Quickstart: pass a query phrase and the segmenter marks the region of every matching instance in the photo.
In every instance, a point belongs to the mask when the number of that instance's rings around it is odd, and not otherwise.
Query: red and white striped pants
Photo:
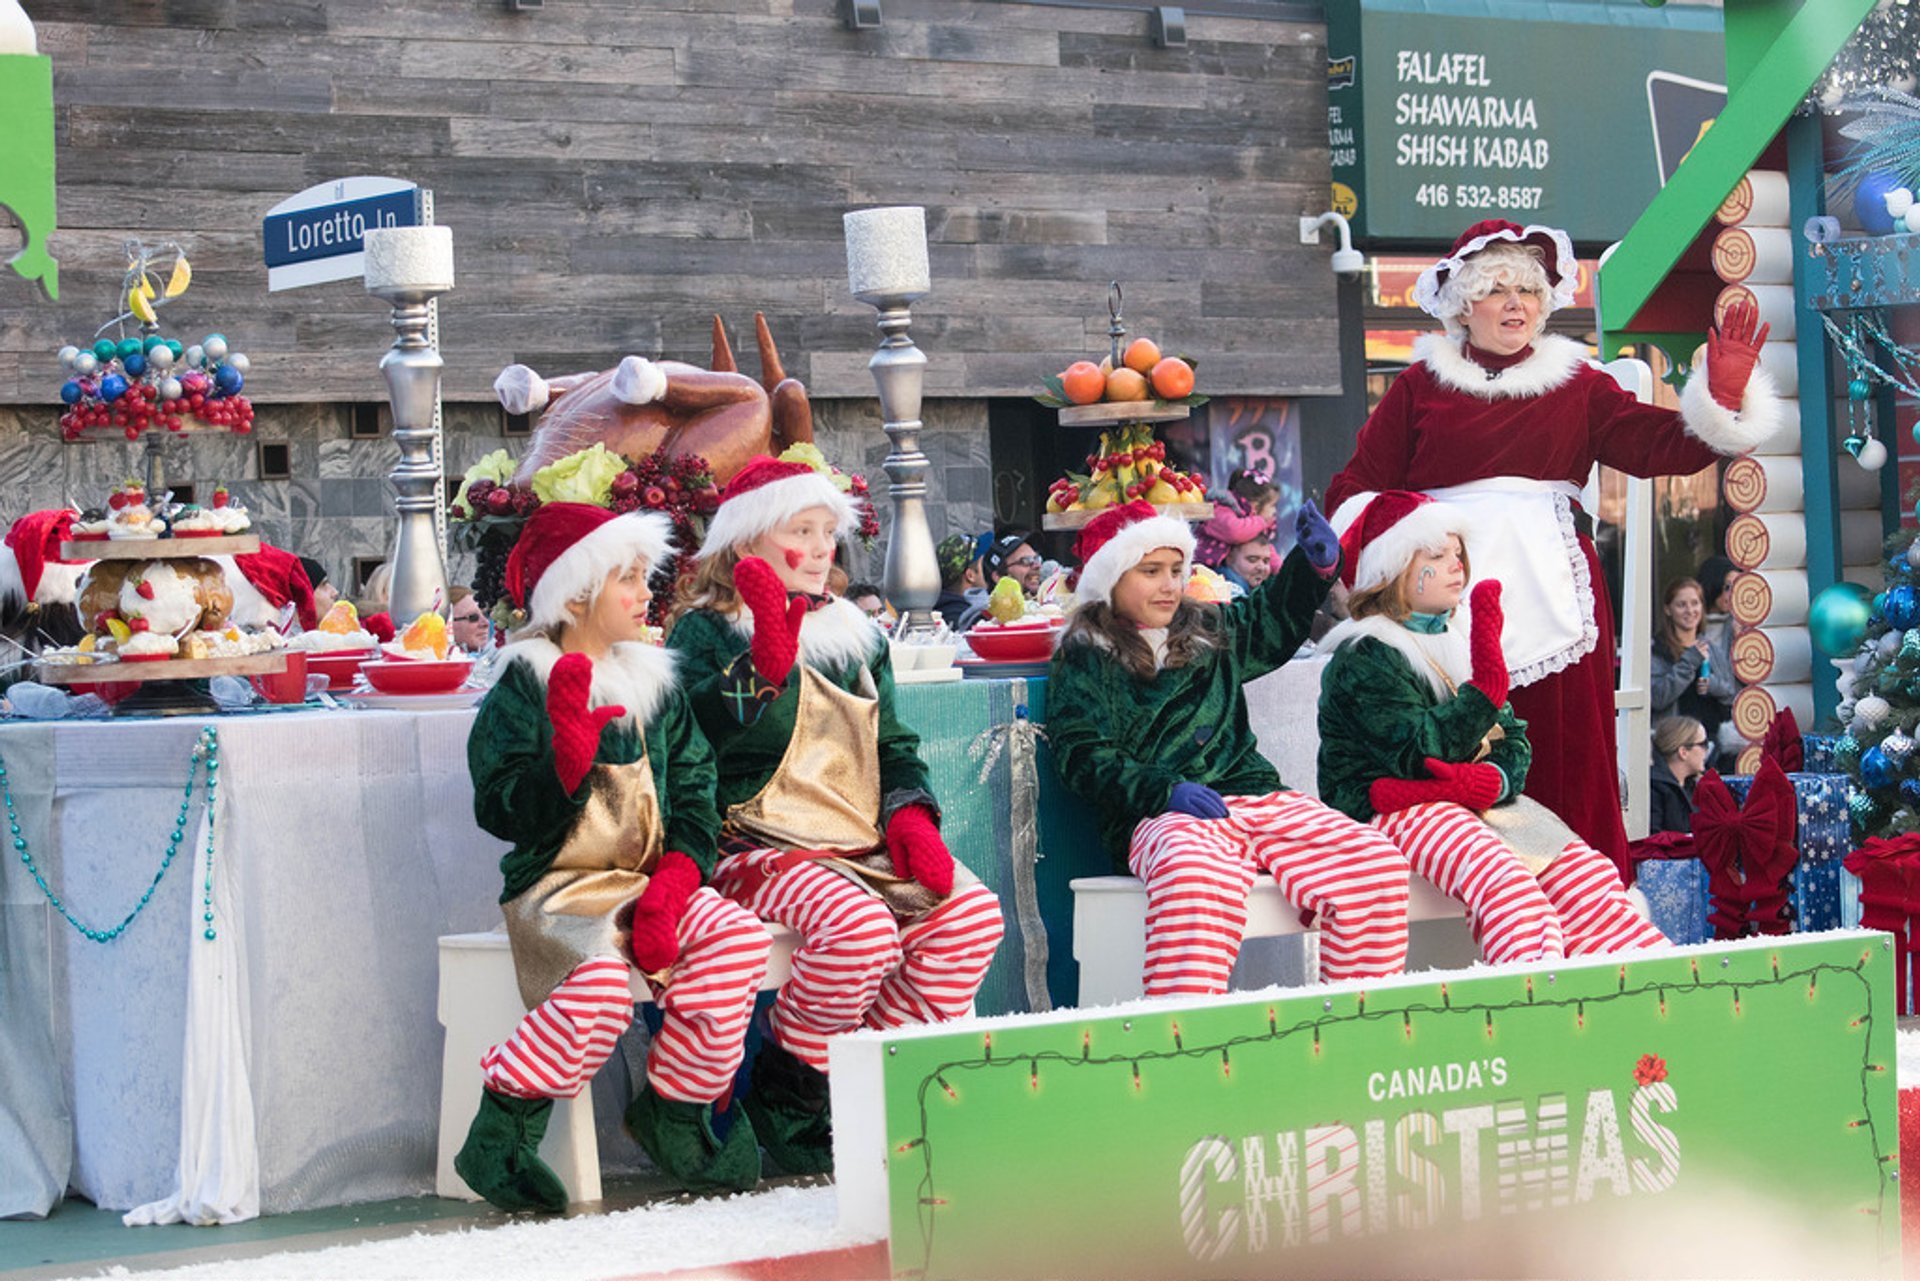
[[[784,859],[781,851],[758,848],[724,857],[715,873],[715,886],[758,916],[785,925],[802,936],[792,959],[790,978],[781,988],[770,1016],[775,1041],[820,1071],[827,1070],[826,1039],[839,1032],[942,1022],[968,1013],[1005,929],[995,893],[979,882],[960,887],[924,916],[903,926],[884,902],[846,876],[808,859],[774,870]]]
[[[1129,865],[1147,889],[1145,991],[1148,996],[1224,993],[1248,923],[1247,897],[1259,870],[1271,872],[1287,900],[1320,916],[1320,968],[1323,979],[1376,977],[1401,972],[1406,959],[1409,864],[1401,852],[1377,832],[1298,792],[1281,792],[1259,797],[1228,796],[1229,817],[1208,821],[1172,811],[1140,822],[1131,835]]]
[[[1453,802],[1431,802],[1376,817],[1374,824],[1398,845],[1416,871],[1471,910],[1475,935],[1486,961],[1496,963],[1587,955],[1653,946],[1667,942],[1658,930],[1633,910],[1613,863],[1582,841],[1576,840],[1539,876],[1529,872],[1498,834],[1472,811]]]
[[[770,955],[771,939],[762,923],[750,913],[705,886],[694,893],[677,929],[680,948],[668,985],[653,993],[664,1018],[648,1052],[647,1075],[657,1093],[666,1098],[703,1104],[726,1096],[742,1060],[745,1036]],[[486,1088],[517,1097],[574,1097],[606,1060],[633,1017],[629,962],[611,955],[586,960],[576,966],[546,1000],[529,1012],[506,1041],[489,1049],[480,1059]]]

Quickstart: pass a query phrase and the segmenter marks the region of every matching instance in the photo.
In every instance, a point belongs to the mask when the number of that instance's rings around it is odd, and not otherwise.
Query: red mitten
[[[361,620],[362,629],[375,637],[381,644],[395,640],[396,631],[389,613],[385,611],[365,616]]]
[[[1450,800],[1449,789],[1435,780],[1416,780],[1385,777],[1374,780],[1369,787],[1369,801],[1376,814],[1389,814],[1420,804]]]
[[[1447,798],[1476,811],[1492,807],[1499,799],[1504,786],[1502,772],[1495,766],[1485,761],[1467,764],[1454,764],[1429,757],[1423,762],[1434,779],[1451,790]]]
[[[886,840],[896,874],[913,879],[942,898],[951,893],[954,873],[953,859],[936,826],[931,809],[924,805],[910,805],[897,810],[887,825]]]
[[[701,884],[701,873],[690,857],[680,851],[668,851],[650,876],[648,882],[635,904],[631,925],[630,952],[637,967],[644,973],[656,973],[672,964],[679,952],[677,930],[691,897]]]
[[[556,773],[569,795],[576,790],[590,769],[597,752],[602,729],[608,721],[626,715],[626,709],[618,705],[589,709],[593,662],[583,653],[566,653],[557,661],[548,679],[547,710],[552,724]]]
[[[1504,620],[1499,581],[1484,580],[1474,585],[1470,593],[1471,627],[1469,642],[1471,665],[1470,684],[1480,689],[1497,710],[1506,703],[1509,691],[1509,675],[1501,643]]]
[[[790,600],[786,588],[773,568],[760,558],[748,556],[742,559],[733,570],[735,587],[752,615],[754,627],[750,650],[753,665],[762,678],[774,685],[784,685],[797,658],[799,633],[807,611],[807,601],[797,598]]]
[[[1707,337],[1707,369],[1708,389],[1713,399],[1731,413],[1741,409],[1747,384],[1770,330],[1770,325],[1761,324],[1756,328],[1758,311],[1743,302],[1729,307],[1720,324]]]

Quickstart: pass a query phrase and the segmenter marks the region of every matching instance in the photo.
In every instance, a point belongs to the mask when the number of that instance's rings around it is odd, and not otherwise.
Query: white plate
[[[916,684],[947,683],[963,679],[965,673],[957,667],[949,666],[944,668],[932,669],[896,669],[894,675],[895,685]]]
[[[416,711],[458,709],[472,706],[482,699],[488,691],[483,688],[465,688],[450,693],[423,695],[393,694],[369,690],[333,693],[333,697],[343,703],[367,708]]]

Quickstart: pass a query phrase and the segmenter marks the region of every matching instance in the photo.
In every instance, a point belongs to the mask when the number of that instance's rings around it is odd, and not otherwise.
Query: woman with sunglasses
[[[1653,734],[1653,758],[1650,768],[1649,835],[1665,832],[1689,832],[1693,809],[1691,794],[1693,785],[1706,769],[1709,739],[1702,722],[1690,716],[1669,716],[1657,722]]]

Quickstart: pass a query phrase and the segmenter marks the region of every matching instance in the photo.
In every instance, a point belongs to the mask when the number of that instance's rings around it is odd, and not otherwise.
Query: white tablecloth
[[[0,1214],[41,1213],[67,1184],[101,1206],[209,1221],[430,1191],[435,1161],[440,1041],[435,1020],[438,935],[495,927],[502,844],[474,827],[464,749],[472,712],[302,712],[224,718],[0,725],[0,740],[29,852],[71,912],[94,927],[118,923],[154,877],[179,812],[192,743],[204,724],[215,724],[221,741],[215,877],[218,939],[202,938],[201,902],[206,860],[199,793],[181,851],[147,909],[117,941],[101,945],[84,938],[56,914],[12,850],[0,879],[0,994],[7,1002],[0,1024],[0,1100]],[[183,1092],[183,1064],[192,1061],[194,1088]]]

